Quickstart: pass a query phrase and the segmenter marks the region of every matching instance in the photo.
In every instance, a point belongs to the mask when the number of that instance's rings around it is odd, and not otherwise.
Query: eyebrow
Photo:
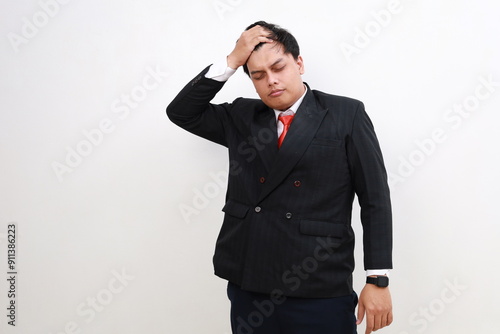
[[[270,67],[273,67],[283,61],[283,58],[280,58],[274,62]],[[254,71],[251,71],[250,73],[251,75],[263,72],[263,70],[258,70]]]

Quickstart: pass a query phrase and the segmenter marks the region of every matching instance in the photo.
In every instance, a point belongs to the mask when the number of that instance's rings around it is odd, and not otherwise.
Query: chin
[[[281,102],[275,101],[271,101],[267,100],[267,101],[264,100],[263,102],[269,107],[272,109],[281,110],[285,109],[289,106],[286,104]]]

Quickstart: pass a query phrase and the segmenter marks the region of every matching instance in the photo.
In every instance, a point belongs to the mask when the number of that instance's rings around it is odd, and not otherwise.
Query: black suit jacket
[[[361,207],[365,269],[392,269],[392,230],[390,196],[381,151],[371,122],[361,102],[353,99],[326,94],[309,88],[280,149],[278,149],[275,112],[258,99],[238,98],[233,102],[217,105],[209,103],[224,84],[204,77],[208,67],[186,86],[167,108],[167,114],[174,123],[197,135],[227,147],[229,152],[230,166],[223,223],[216,245],[214,260],[215,274],[232,282],[249,291],[289,296],[317,298],[347,295],[352,292],[352,274],[354,267],[354,235],[351,225],[352,202],[356,193]]]

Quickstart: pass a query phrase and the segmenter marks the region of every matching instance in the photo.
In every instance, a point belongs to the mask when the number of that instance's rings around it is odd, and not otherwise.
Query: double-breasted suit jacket
[[[225,84],[205,77],[206,68],[180,92],[167,108],[167,114],[174,123],[190,132],[228,148],[230,165],[223,224],[217,240],[214,258],[215,274],[240,286],[243,290],[287,296],[319,298],[347,295],[352,292],[352,273],[354,269],[354,234],[351,225],[352,204],[356,193],[360,204],[363,230],[364,269],[392,269],[392,226],[390,197],[382,155],[372,124],[361,102],[353,99],[326,94],[309,88],[280,149],[277,146],[277,133],[275,112],[258,99],[239,98],[230,103],[216,105],[209,103]]]

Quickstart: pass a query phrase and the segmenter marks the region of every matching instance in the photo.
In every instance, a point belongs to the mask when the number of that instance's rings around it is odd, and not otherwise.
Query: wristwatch
[[[386,276],[380,276],[372,277],[368,276],[366,282],[366,283],[373,284],[379,287],[388,287],[389,283],[389,278]]]

